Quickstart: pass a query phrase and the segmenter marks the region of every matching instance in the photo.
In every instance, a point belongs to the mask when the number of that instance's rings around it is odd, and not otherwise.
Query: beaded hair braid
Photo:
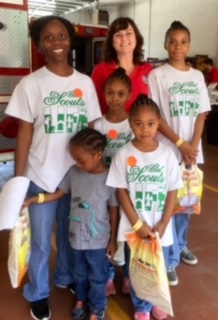
[[[159,118],[160,116],[160,111],[156,103],[150,98],[145,94],[139,94],[137,98],[132,105],[131,109],[130,110],[130,118],[136,114],[139,109],[144,108],[148,108],[156,113]]]
[[[114,80],[119,79],[126,83],[127,88],[128,86],[129,91],[131,91],[131,81],[129,77],[126,73],[125,69],[121,67],[117,68],[115,72],[110,75],[107,80],[105,86],[107,86],[107,84]]]
[[[83,148],[91,153],[96,153],[100,151],[104,151],[105,148],[107,144],[107,140],[106,136],[102,134],[98,131],[94,129],[90,128],[85,128],[80,131],[73,136],[70,141],[70,145],[76,145]]]

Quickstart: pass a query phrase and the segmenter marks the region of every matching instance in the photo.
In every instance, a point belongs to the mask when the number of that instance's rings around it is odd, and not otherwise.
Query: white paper
[[[0,194],[0,230],[9,229],[13,229],[22,207],[29,185],[29,179],[25,177],[15,177],[11,179],[4,185],[4,186],[1,193]]]

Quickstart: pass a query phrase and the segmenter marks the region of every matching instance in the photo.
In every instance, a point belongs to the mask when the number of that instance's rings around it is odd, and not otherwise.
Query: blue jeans
[[[29,208],[29,212],[31,231],[31,250],[28,269],[29,275],[29,282],[24,287],[24,296],[27,300],[31,302],[49,297],[50,292],[49,279],[49,261],[51,249],[51,240],[53,227],[55,219],[55,215],[57,206],[57,201],[52,202],[40,204],[31,205]],[[28,189],[27,195],[28,197],[36,195],[45,191],[43,190],[32,182],[30,182],[29,191]]]
[[[131,286],[130,296],[134,306],[135,312],[140,312],[147,313],[151,312],[153,305],[149,302],[141,299],[136,296],[135,292]],[[166,270],[168,269],[169,253],[170,246],[166,247],[162,247],[163,249],[164,258],[166,269]]]
[[[90,250],[78,250],[72,249],[72,255],[74,263],[73,268],[75,283],[75,289],[76,297],[78,301],[82,301],[88,304],[92,312],[98,314],[106,309],[107,302],[106,293],[106,285],[108,280],[109,272],[109,263],[108,259],[106,255],[106,249]]]
[[[173,218],[173,232],[174,242],[172,246],[170,246],[169,259],[169,267],[174,268],[175,268],[179,265],[180,261],[180,255],[182,250],[186,247],[187,247],[187,235],[189,226],[190,214],[176,214]]]
[[[70,245],[69,236],[69,219],[70,213],[71,193],[64,195],[64,197],[58,201],[58,204],[56,214],[57,230],[56,234],[57,256],[57,266],[54,281],[57,286],[66,286],[74,282],[73,273],[73,268],[72,249]]]
[[[123,272],[124,277],[129,277],[129,271],[130,255],[130,249],[126,241],[125,242],[124,246],[124,250],[125,264],[122,266]],[[115,278],[116,268],[113,264],[109,263],[109,279],[113,280]]]

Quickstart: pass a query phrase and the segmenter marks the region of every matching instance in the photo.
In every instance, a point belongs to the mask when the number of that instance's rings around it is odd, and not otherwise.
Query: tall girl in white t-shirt
[[[28,197],[43,192],[54,192],[73,162],[68,151],[68,144],[71,137],[83,128],[93,125],[93,121],[101,116],[100,108],[94,86],[90,78],[74,69],[69,63],[69,55],[72,49],[74,32],[73,24],[63,17],[55,16],[45,16],[37,19],[30,24],[30,36],[45,57],[46,65],[21,79],[14,91],[5,113],[19,119],[19,126],[15,156],[15,176],[26,176],[30,181],[28,192]],[[55,273],[54,282],[57,287],[66,288],[74,282],[72,271],[71,249],[68,237],[70,202],[70,194],[60,200],[40,205],[31,206],[29,210],[31,226],[31,252],[28,265],[29,281],[24,287],[24,297],[30,304],[32,318],[48,320],[51,316],[51,311],[48,304],[48,299],[50,295],[50,264],[51,240],[55,218],[57,222],[57,268]]]
[[[129,115],[126,110],[125,106],[131,95],[131,80],[127,75],[125,69],[119,67],[107,80],[105,86],[105,100],[108,106],[108,110],[105,115],[95,121],[94,124],[95,129],[106,135],[107,139],[107,145],[105,149],[104,156],[105,163],[109,166],[111,163],[113,157],[119,149],[132,139],[132,131],[129,124],[128,117]],[[130,292],[129,277],[129,249],[127,243],[119,243],[118,245],[120,254],[116,255],[119,259],[113,262],[119,265],[123,264],[124,281],[122,291],[126,294]],[[111,263],[110,268],[110,275],[107,287],[107,295],[116,294],[116,289],[113,281],[115,276],[115,268]],[[124,245],[125,261],[121,258],[123,255],[123,247]]]
[[[203,158],[201,144],[201,137],[204,126],[205,118],[205,112],[210,111],[210,105],[207,91],[203,75],[199,70],[194,69],[187,65],[186,60],[186,56],[190,48],[190,30],[179,21],[174,21],[166,32],[164,44],[169,56],[169,62],[151,72],[148,79],[150,87],[152,99],[158,104],[162,118],[160,124],[159,131],[166,137],[164,142],[171,146],[176,155],[179,163],[184,160],[186,164],[199,163],[203,163]],[[187,235],[189,224],[189,214],[177,214],[175,217],[175,240],[171,251],[168,275],[170,285],[178,285],[178,278],[176,274],[175,269],[181,260],[188,264],[193,265],[197,263],[197,258],[187,247]]]
[[[183,184],[180,175],[179,164],[171,148],[156,140],[156,136],[160,120],[160,114],[159,109],[155,102],[142,93],[137,99],[130,110],[129,121],[135,137],[122,148],[117,153],[113,159],[110,168],[106,184],[114,187],[118,189],[118,196],[123,212],[121,216],[118,233],[118,241],[125,241],[125,232],[131,231],[133,227],[137,224],[138,228],[133,228],[141,238],[153,237],[155,232],[159,232],[164,252],[166,266],[168,261],[168,250],[173,241],[171,215],[176,203],[177,189],[182,187]],[[156,320],[166,319],[167,314],[149,302],[139,299],[131,287],[131,297],[135,311],[134,320],[149,320],[151,311]]]

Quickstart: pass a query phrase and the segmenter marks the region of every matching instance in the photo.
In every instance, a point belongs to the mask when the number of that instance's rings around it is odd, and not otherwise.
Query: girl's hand
[[[192,148],[191,144],[185,141],[179,146],[178,150],[179,149],[183,156],[190,154],[192,152]]]
[[[143,239],[148,238],[154,238],[155,236],[152,230],[152,228],[145,223],[143,223],[142,227],[136,232],[138,236],[141,236],[139,237]]]
[[[192,151],[188,154],[183,156],[183,160],[185,163],[186,164],[195,164],[197,160],[198,152],[198,150],[193,147],[192,146]]]
[[[27,208],[31,205],[34,204],[38,203],[38,196],[34,196],[26,199],[25,200],[23,204],[22,209]]]
[[[196,156],[188,155],[184,156],[183,157],[183,162],[187,165],[196,164],[197,158]]]
[[[183,161],[187,164],[192,164],[196,163],[196,159],[198,155],[198,149],[193,146],[189,143],[185,141],[184,141],[180,147],[179,148],[180,152],[181,151],[183,157]]]
[[[113,258],[117,250],[117,241],[112,239],[110,239],[107,247],[107,255],[111,258]]]
[[[159,234],[159,236],[161,239],[164,233],[166,228],[166,224],[164,224],[164,223],[160,221],[153,229],[154,234],[156,232],[160,233]]]

